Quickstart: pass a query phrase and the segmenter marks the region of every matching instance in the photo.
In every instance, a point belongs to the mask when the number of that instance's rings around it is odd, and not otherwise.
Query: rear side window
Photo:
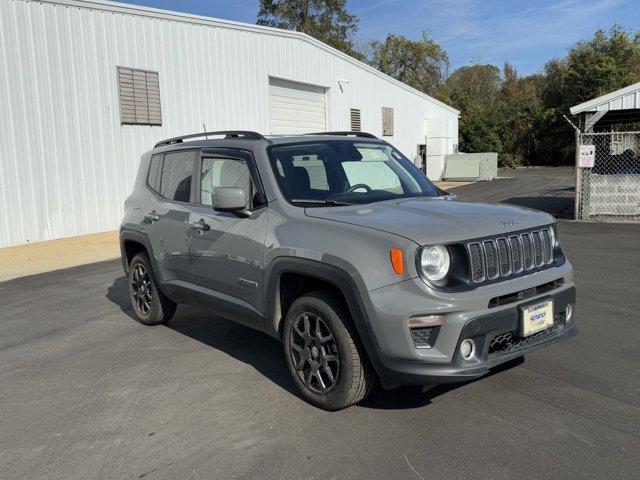
[[[159,193],[164,197],[170,200],[185,202],[189,202],[191,191],[191,184],[194,164],[197,154],[193,149],[189,151],[180,151],[172,153],[168,153],[164,155],[164,161],[161,169],[160,188]]]
[[[151,160],[148,175],[147,182],[150,188],[155,191],[159,193],[160,189],[160,185],[162,164],[163,155],[154,155]]]

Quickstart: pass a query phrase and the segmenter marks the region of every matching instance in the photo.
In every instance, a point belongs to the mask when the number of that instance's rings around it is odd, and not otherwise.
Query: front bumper
[[[457,340],[456,347],[450,361],[444,362],[436,362],[388,356],[379,351],[369,353],[379,376],[387,384],[419,385],[443,383],[461,382],[474,379],[487,374],[492,368],[509,361],[537,348],[555,343],[576,335],[575,314],[567,319],[565,313],[568,305],[575,306],[575,287],[572,286],[536,299],[515,304],[511,307],[499,310],[469,319],[464,325]],[[518,336],[520,316],[518,308],[529,303],[537,303],[546,298],[554,300],[554,326],[542,332],[520,340]],[[463,360],[459,354],[460,343],[467,338],[472,339],[476,346],[476,353],[471,360]]]

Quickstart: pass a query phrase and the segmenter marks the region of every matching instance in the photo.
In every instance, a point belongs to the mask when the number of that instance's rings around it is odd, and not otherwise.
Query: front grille
[[[524,347],[544,337],[550,336],[560,331],[564,328],[565,320],[565,312],[554,313],[554,324],[545,330],[538,332],[527,337],[520,337],[518,331],[512,331],[503,333],[496,336],[490,341],[488,354],[492,356],[509,353]]]
[[[489,280],[493,280],[510,276],[543,267],[553,262],[553,246],[551,242],[550,226],[542,229],[489,240],[469,242],[467,246],[469,257],[470,276],[473,283],[479,283]]]

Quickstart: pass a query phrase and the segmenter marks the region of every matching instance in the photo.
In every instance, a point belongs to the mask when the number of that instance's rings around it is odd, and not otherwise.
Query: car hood
[[[402,236],[421,244],[448,243],[494,235],[532,228],[553,223],[553,218],[545,212],[502,204],[494,204],[466,201],[448,196],[399,199],[362,205],[306,208],[307,216],[371,228]]]

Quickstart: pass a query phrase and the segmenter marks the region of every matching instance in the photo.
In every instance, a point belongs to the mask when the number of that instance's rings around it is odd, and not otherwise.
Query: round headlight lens
[[[450,266],[450,256],[445,246],[438,245],[424,247],[421,251],[420,258],[420,266],[424,277],[431,281],[438,281],[443,279],[448,273]]]

